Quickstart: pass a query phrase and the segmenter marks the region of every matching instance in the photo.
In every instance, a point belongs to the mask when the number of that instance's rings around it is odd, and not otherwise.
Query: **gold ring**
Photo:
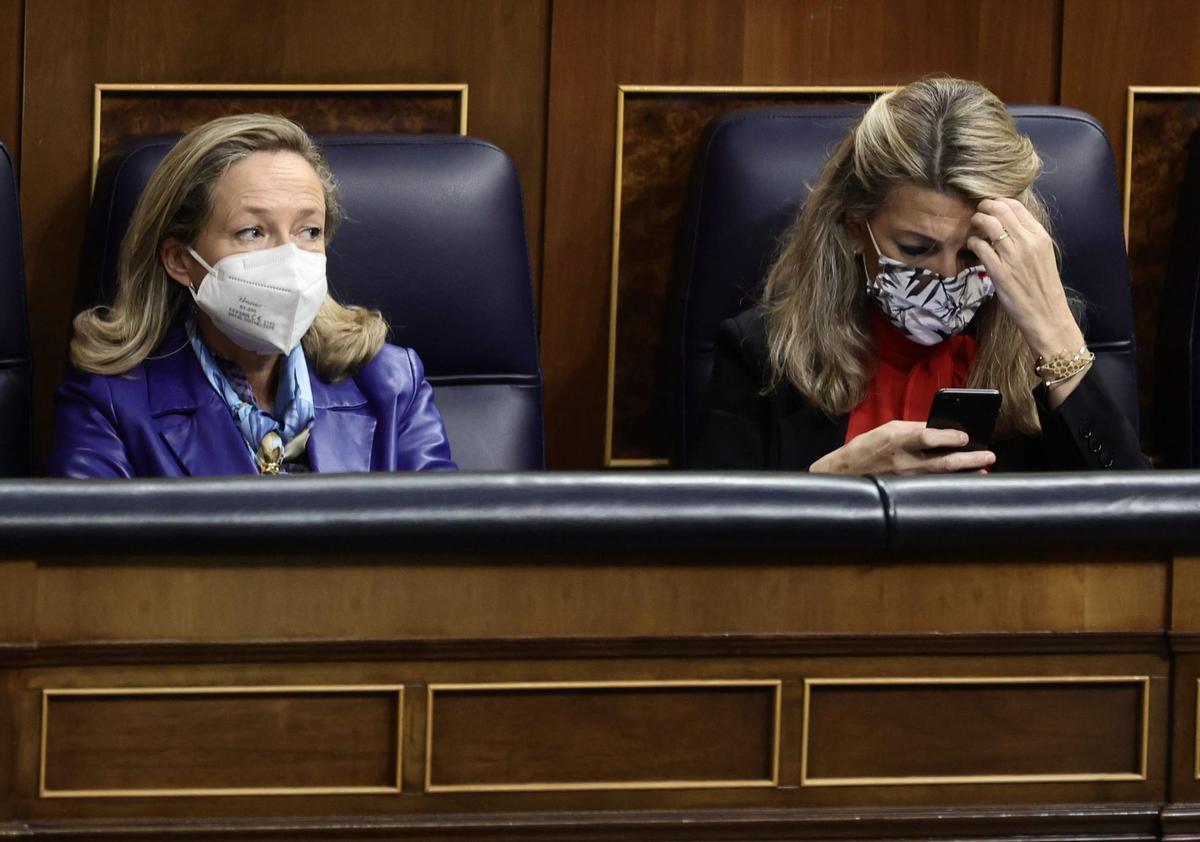
[[[994,247],[1000,242],[1009,236],[1009,232],[1005,229],[1002,228],[1002,232],[1001,236],[992,241],[991,244]]]

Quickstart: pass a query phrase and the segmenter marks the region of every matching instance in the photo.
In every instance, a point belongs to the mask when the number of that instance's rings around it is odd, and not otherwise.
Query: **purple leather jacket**
[[[175,330],[161,344],[167,355],[149,359],[123,375],[106,376],[73,371],[56,393],[55,436],[46,471],[52,476],[87,478],[211,476],[257,473],[249,451],[223,400],[208,382],[181,328]],[[307,448],[310,470],[317,472],[455,470],[442,420],[417,354],[409,349],[388,345],[355,375],[337,383],[326,383],[309,367],[315,414]]]

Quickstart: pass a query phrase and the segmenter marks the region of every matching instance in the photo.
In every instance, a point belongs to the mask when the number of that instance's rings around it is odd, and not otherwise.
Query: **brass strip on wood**
[[[948,677],[804,678],[801,748],[801,787],[837,786],[949,785],[985,783],[1047,783],[1115,781],[1146,781],[1148,771],[1150,678],[1146,676],[1050,676]],[[1066,773],[1032,774],[895,776],[847,777],[843,778],[813,778],[808,776],[809,756],[811,691],[813,687],[848,686],[1010,685],[1115,684],[1122,683],[1141,685],[1141,741],[1137,772],[1121,773]]]
[[[38,784],[38,793],[40,798],[106,798],[161,797],[360,794],[399,794],[402,790],[402,759],[404,708],[404,685],[246,685],[242,686],[174,686],[98,688],[43,688],[41,696],[41,715]],[[393,693],[397,695],[397,740],[395,748],[395,786],[309,787],[225,787],[215,788],[58,790],[47,788],[47,742],[50,699],[56,697],[184,696],[254,694],[336,694]]]
[[[607,790],[642,790],[720,788],[762,788],[778,786],[781,746],[782,681],[778,679],[756,679],[736,680],[714,679],[710,680],[635,680],[472,683],[441,683],[428,685],[427,696],[424,786],[426,792],[533,792]],[[710,687],[770,687],[774,689],[774,718],[771,754],[771,775],[770,779],[594,782],[495,784],[435,784],[432,780],[434,715],[435,697],[438,692],[489,692],[518,690],[705,688]]]

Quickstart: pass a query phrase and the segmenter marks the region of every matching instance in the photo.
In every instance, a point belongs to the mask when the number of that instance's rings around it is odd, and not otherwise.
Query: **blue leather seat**
[[[677,256],[678,288],[683,296],[681,438],[685,453],[690,451],[704,411],[704,397],[711,374],[713,341],[719,323],[753,305],[773,258],[779,237],[794,217],[829,153],[863,111],[863,105],[767,108],[733,112],[713,120],[706,129],[697,158]],[[1030,136],[1044,162],[1044,172],[1036,184],[1052,218],[1052,231],[1061,247],[1064,283],[1081,295],[1087,304],[1085,334],[1116,400],[1137,429],[1138,393],[1131,292],[1111,147],[1099,123],[1087,113],[1059,106],[1014,106],[1009,109],[1021,131]]]
[[[329,250],[329,287],[342,301],[380,309],[391,324],[391,341],[414,348],[422,359],[446,424],[455,461],[465,470],[537,470],[543,468],[542,389],[520,186],[511,160],[496,146],[470,137],[436,135],[330,135],[317,137],[337,178],[346,214]],[[119,243],[147,179],[178,137],[157,137],[136,140],[107,162],[97,177],[89,227],[81,301],[109,299],[115,280]]]
[[[21,231],[17,183],[11,158],[6,148],[0,143],[0,477],[16,477],[29,475],[31,468],[31,351],[28,330]]]

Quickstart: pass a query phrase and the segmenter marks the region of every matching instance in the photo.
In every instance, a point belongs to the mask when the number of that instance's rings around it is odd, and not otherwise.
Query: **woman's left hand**
[[[980,259],[991,277],[1000,303],[1021,332],[1034,354],[1047,358],[1063,351],[1073,353],[1084,345],[1084,338],[1071,313],[1058,270],[1052,239],[1045,229],[1019,201],[1009,198],[981,200],[971,221],[976,235],[968,237],[967,245]],[[1074,388],[1074,381],[1054,390],[1051,405],[1056,406]]]

